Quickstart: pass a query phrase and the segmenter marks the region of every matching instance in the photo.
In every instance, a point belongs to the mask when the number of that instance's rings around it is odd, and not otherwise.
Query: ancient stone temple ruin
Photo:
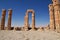
[[[32,14],[32,30],[34,30],[35,26],[35,15],[34,10],[30,9],[28,9],[24,18],[25,18],[25,22],[24,26],[25,24],[25,29],[29,30],[28,29],[29,25],[29,18],[28,15],[30,11]]]
[[[5,25],[5,21],[6,11],[5,9],[2,9],[2,13],[1,22],[1,30],[4,30]]]
[[[12,9],[9,9],[8,12],[8,26],[7,24],[8,30],[11,30],[11,25],[12,13]]]
[[[2,31],[3,30],[4,30],[5,25],[5,21],[6,11],[5,9],[2,9],[2,13],[1,20],[1,27],[0,25]],[[11,28],[11,23],[12,13],[12,9],[9,9],[8,12],[8,22],[7,29],[10,30]]]
[[[50,23],[47,27],[43,28],[41,27],[37,29],[41,30],[39,29],[44,30],[44,29],[51,30],[55,30],[53,31],[57,30],[55,31],[60,32],[60,0],[52,0],[52,3],[48,5],[49,9],[50,22]],[[24,29],[22,30],[26,31],[30,30],[28,29],[29,27],[29,13],[32,13],[32,26],[31,30],[36,30],[35,25],[35,13],[33,9],[28,9],[26,12],[25,16],[24,17],[24,27],[20,29]],[[7,10],[3,9],[2,10],[1,23],[0,27],[2,31],[3,30],[6,29],[4,28],[5,26],[5,21],[6,11]],[[12,9],[9,9],[8,12],[8,17],[7,30],[11,30],[11,25],[12,13]],[[17,29],[18,29],[20,28],[16,28]],[[15,31],[15,27],[14,29]]]
[[[52,0],[53,3],[51,4],[49,4],[49,8],[50,20],[50,29],[52,30],[57,29],[55,30],[59,32],[60,30],[60,0]]]

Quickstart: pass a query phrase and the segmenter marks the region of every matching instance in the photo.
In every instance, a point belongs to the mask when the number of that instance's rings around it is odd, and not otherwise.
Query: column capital
[[[8,26],[7,24],[8,30],[11,30],[11,25],[12,13],[12,9],[9,9],[8,12]]]
[[[60,4],[60,0],[52,0],[53,4],[53,6],[57,6],[55,5]]]
[[[6,11],[6,9],[2,9],[2,11]]]
[[[7,14],[3,12],[6,12],[6,9],[2,9],[2,15],[3,15]]]
[[[12,9],[8,9],[8,14],[11,15],[12,15]]]
[[[54,9],[53,4],[49,4],[48,7],[49,7],[49,11],[53,11]]]
[[[9,10],[8,8],[8,11],[12,11],[11,7]]]
[[[2,9],[2,13],[1,22],[1,30],[4,30],[5,25],[5,21],[6,11],[5,9]]]

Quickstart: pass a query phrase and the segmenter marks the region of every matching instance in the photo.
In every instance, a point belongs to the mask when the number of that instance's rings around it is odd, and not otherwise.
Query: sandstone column
[[[50,21],[50,30],[54,30],[55,28],[55,22],[54,15],[54,11],[53,4],[49,4],[49,9]]]
[[[9,9],[8,12],[8,26],[7,24],[8,30],[11,30],[11,25],[12,13],[12,9]]]
[[[26,16],[26,25],[27,29],[29,26],[29,22],[28,18],[29,20],[28,13],[27,11],[25,18]]]
[[[58,0],[51,0],[53,1],[54,11],[55,19],[56,31],[59,32],[60,32],[60,1]]]
[[[35,29],[35,15],[36,14],[32,13],[32,29]]]
[[[26,25],[26,16],[24,16],[24,28]]]
[[[1,22],[1,30],[4,30],[5,25],[5,21],[6,11],[5,9],[2,9],[2,13]]]
[[[28,19],[27,21],[28,17],[26,15],[24,18],[24,27],[26,32],[28,29]]]

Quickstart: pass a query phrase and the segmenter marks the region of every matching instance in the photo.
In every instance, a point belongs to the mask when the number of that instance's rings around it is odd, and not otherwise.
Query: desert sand
[[[0,30],[0,40],[60,40],[60,33],[58,33],[54,31],[48,31],[50,30],[43,31],[39,32],[41,31],[19,31],[9,30],[11,31],[7,30]]]

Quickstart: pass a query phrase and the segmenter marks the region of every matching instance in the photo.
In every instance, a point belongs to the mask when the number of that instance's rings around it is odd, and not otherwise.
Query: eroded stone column
[[[30,27],[29,26],[29,19],[28,14],[27,12],[25,17],[26,19],[26,28]]]
[[[28,29],[28,17],[26,15],[24,18],[24,28],[26,32]]]
[[[36,14],[32,13],[32,29],[35,29],[35,15]]]
[[[53,2],[54,9],[55,21],[56,31],[59,32],[60,32],[60,1],[58,0],[52,0]]]
[[[5,21],[6,11],[5,9],[2,9],[2,13],[1,22],[1,30],[4,30],[5,25]]]
[[[12,9],[9,9],[8,12],[8,26],[7,24],[8,30],[11,30],[11,26],[12,14]]]
[[[50,21],[50,30],[54,30],[55,28],[55,22],[54,13],[54,9],[53,4],[49,4],[49,9]]]
[[[24,16],[24,29],[26,25],[26,16]]]

